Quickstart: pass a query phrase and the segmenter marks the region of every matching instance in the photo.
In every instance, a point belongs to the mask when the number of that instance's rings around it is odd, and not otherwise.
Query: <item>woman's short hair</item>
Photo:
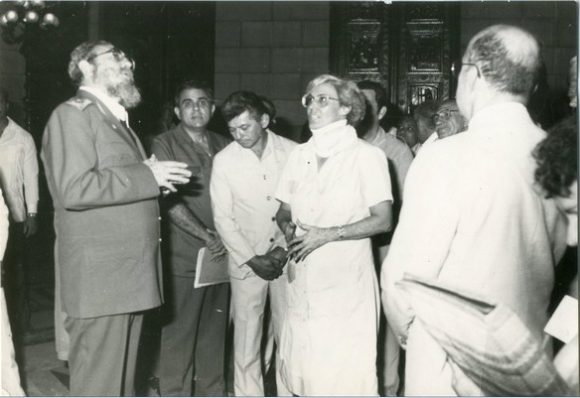
[[[570,195],[570,187],[577,178],[578,150],[578,141],[576,115],[572,115],[564,119],[549,129],[547,137],[538,144],[533,154],[538,166],[535,172],[535,180],[542,187],[546,194],[546,197],[566,197]]]
[[[355,82],[347,79],[343,79],[329,74],[324,74],[315,78],[309,82],[306,89],[306,93],[310,93],[314,87],[327,83],[333,86],[337,92],[339,103],[344,106],[352,108],[346,117],[347,121],[350,125],[356,126],[364,117],[366,108],[365,98]]]

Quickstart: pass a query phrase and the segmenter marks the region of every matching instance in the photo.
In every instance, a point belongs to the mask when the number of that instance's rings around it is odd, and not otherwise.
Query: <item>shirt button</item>
[[[266,198],[269,202],[271,200],[271,196],[267,196]]]
[[[158,241],[161,242],[162,242],[162,238],[159,238]]]
[[[272,244],[274,242],[274,238],[270,238],[269,242],[270,241]]]
[[[162,217],[158,217],[158,220],[161,221],[162,219]]]
[[[276,218],[274,217],[271,218],[272,221],[276,221]]]

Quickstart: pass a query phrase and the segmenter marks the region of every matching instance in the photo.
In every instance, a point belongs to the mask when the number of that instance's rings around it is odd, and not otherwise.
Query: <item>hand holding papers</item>
[[[215,256],[205,247],[198,251],[195,277],[194,288],[229,282],[228,265],[228,256],[224,255],[220,256]]]

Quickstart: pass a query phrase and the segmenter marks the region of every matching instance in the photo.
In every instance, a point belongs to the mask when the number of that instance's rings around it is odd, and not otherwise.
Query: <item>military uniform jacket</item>
[[[87,91],[79,90],[76,97],[58,106],[51,116],[45,129],[41,155],[45,168],[48,185],[54,204],[54,222],[56,234],[55,260],[60,268],[61,294],[64,310],[69,316],[83,318],[134,312],[159,306],[162,302],[159,213],[157,199],[159,189],[151,170],[143,163],[145,153],[134,132],[124,127],[101,101]]]

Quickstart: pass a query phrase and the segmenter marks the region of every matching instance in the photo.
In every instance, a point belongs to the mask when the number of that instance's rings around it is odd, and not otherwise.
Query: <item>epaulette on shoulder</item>
[[[67,101],[66,100],[66,104],[74,107],[82,111],[89,105],[93,103],[90,99],[78,97],[74,97]]]

